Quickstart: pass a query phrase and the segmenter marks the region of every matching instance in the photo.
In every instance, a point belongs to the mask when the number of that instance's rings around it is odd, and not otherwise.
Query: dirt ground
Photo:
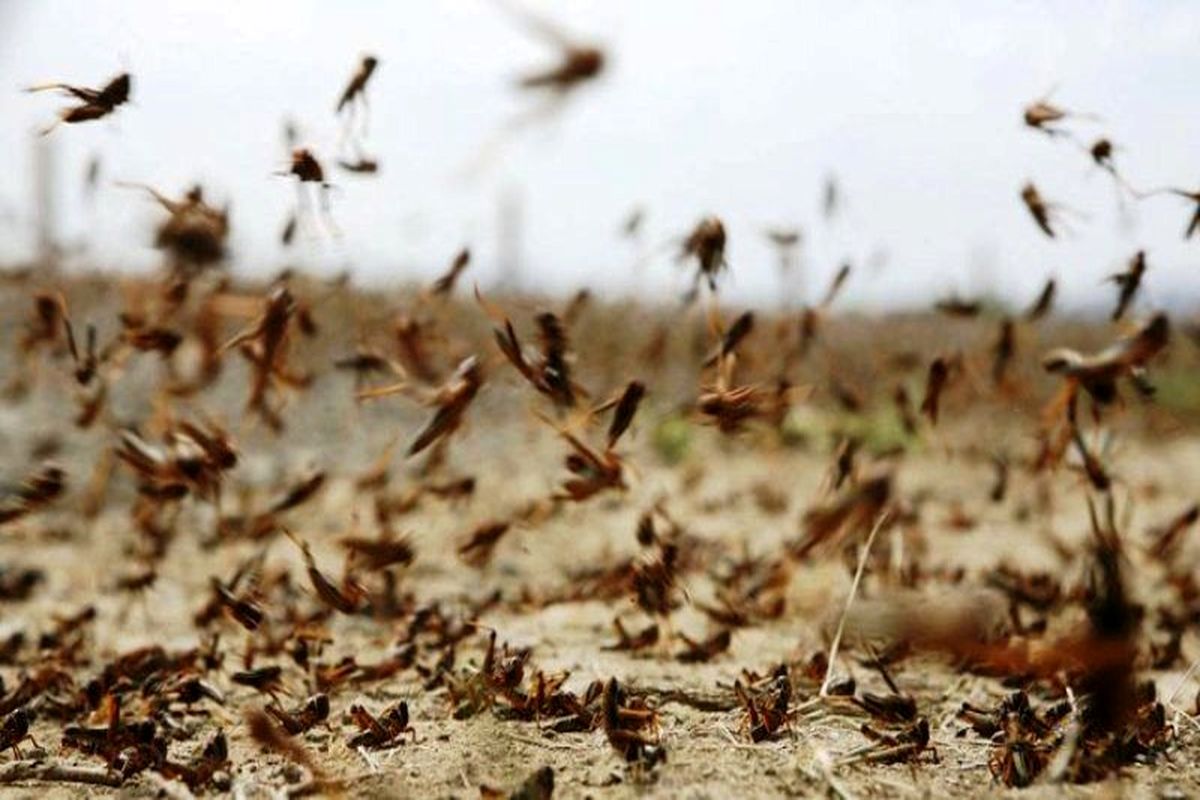
[[[855,550],[789,561],[783,614],[733,629],[730,648],[702,664],[679,663],[680,640],[666,640],[667,629],[702,640],[717,629],[697,605],[713,603],[720,569],[741,556],[776,558],[800,532],[803,512],[830,500],[831,443],[819,438],[788,446],[754,431],[736,438],[686,422],[687,452],[667,454],[658,437],[680,389],[658,390],[650,373],[651,397],[621,449],[629,468],[627,491],[606,493],[512,529],[481,568],[465,564],[456,551],[472,528],[551,495],[564,476],[565,443],[528,411],[539,405],[499,361],[437,475],[477,479],[470,498],[427,498],[394,522],[412,541],[416,559],[398,573],[398,587],[421,606],[433,603],[464,610],[498,590],[500,599],[473,619],[479,629],[458,645],[456,671],[478,669],[491,630],[500,642],[533,649],[525,671],[568,672],[571,692],[613,677],[656,709],[666,762],[645,770],[625,764],[600,730],[556,734],[539,722],[505,719],[497,708],[457,720],[449,693],[410,667],[389,678],[331,689],[330,720],[297,737],[331,780],[321,791],[351,797],[479,797],[481,784],[510,792],[541,765],[554,768],[555,797],[880,797],[1089,796],[1186,797],[1200,793],[1200,732],[1193,716],[1198,683],[1183,673],[1200,652],[1194,630],[1183,635],[1181,656],[1166,669],[1138,671],[1156,682],[1174,735],[1153,764],[1131,764],[1108,780],[1078,786],[1038,782],[1026,789],[1006,789],[988,768],[994,747],[956,716],[963,702],[990,707],[1011,691],[1001,680],[958,670],[942,658],[919,654],[895,662],[890,674],[930,724],[930,749],[910,764],[841,763],[868,742],[859,728],[870,719],[856,706],[811,700],[818,686],[796,677],[795,718],[774,740],[752,743],[731,686],[747,670],[766,675],[779,663],[801,665],[828,646],[850,590]],[[137,593],[116,591],[118,577],[134,572],[133,479],[118,466],[99,512],[91,519],[80,512],[90,473],[121,427],[150,419],[160,367],[143,357],[128,363],[111,416],[90,430],[76,431],[68,363],[61,354],[44,356],[25,396],[0,404],[0,478],[13,485],[47,452],[68,472],[68,491],[57,503],[0,529],[0,566],[37,569],[45,576],[26,599],[1,604],[0,642],[21,630],[32,643],[60,617],[90,604],[97,610],[76,673],[80,686],[120,653],[155,644],[172,653],[198,647],[205,637],[192,618],[211,595],[209,582],[265,548],[265,569],[292,572],[302,606],[317,607],[299,549],[282,536],[208,546],[217,518],[212,503],[191,498],[180,502],[172,539],[152,587]],[[1085,579],[1081,559],[1062,555],[1089,535],[1082,476],[1067,466],[1048,476],[1013,466],[1003,501],[988,499],[994,471],[986,454],[1002,447],[1016,458],[1034,447],[1027,416],[951,409],[939,425],[890,458],[859,457],[860,474],[886,463],[895,473],[894,495],[912,512],[877,540],[834,672],[855,677],[860,691],[887,691],[853,631],[885,611],[917,616],[988,591],[984,577],[999,564],[1054,573],[1069,588]],[[283,413],[289,428],[276,436],[242,411],[248,371],[232,363],[211,392],[177,403],[176,414],[212,414],[229,425],[241,460],[227,477],[222,513],[259,508],[298,478],[321,469],[328,477],[314,498],[281,516],[282,523],[312,546],[317,565],[336,578],[343,565],[339,536],[376,534],[372,495],[354,483],[395,439],[407,444],[429,413],[403,397],[356,405],[353,376],[326,369],[308,390],[294,393]],[[618,614],[633,631],[648,622],[631,597],[543,603],[573,587],[581,570],[639,558],[638,517],[660,500],[687,534],[713,546],[712,567],[680,576],[682,601],[657,645],[637,653],[611,651]],[[1159,436],[1119,429],[1111,460],[1132,596],[1151,606],[1162,591],[1162,569],[1144,553],[1149,531],[1195,501],[1200,437],[1185,429]],[[217,622],[226,664],[205,676],[225,697],[177,712],[181,731],[170,752],[183,757],[219,727],[229,736],[229,791],[240,797],[277,796],[308,784],[309,772],[250,739],[243,717],[267,698],[230,680],[252,635],[224,619]],[[327,665],[349,656],[368,664],[392,654],[406,621],[335,613],[321,623],[330,640],[316,660]],[[353,749],[346,742],[357,730],[345,715],[354,702],[377,712],[401,698],[409,703],[415,739],[386,750]],[[187,796],[187,788],[146,771],[117,788],[23,782],[0,788],[6,796]],[[61,746],[61,721],[40,714],[31,731],[45,758],[99,766],[102,762]],[[290,708],[312,692],[312,674],[283,654],[255,662],[282,665],[283,703]],[[11,351],[26,312],[28,288],[8,286],[3,350]],[[398,451],[383,492],[399,495],[429,479]],[[8,692],[41,663],[31,643],[0,667]],[[903,586],[897,575],[915,562],[930,576],[964,569],[961,581]],[[818,398],[796,418],[813,430],[833,419]],[[317,310],[325,330],[352,327],[338,312]],[[618,358],[611,371],[632,378],[644,367]],[[1194,560],[1200,549],[1186,540],[1179,559]],[[345,329],[327,352],[353,346]],[[9,357],[5,381],[21,368]]]

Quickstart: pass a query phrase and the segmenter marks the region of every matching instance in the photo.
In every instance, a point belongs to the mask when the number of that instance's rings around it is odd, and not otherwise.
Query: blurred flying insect
[[[935,302],[935,310],[947,316],[961,318],[970,318],[978,316],[982,309],[981,303],[977,300],[971,300],[965,299],[955,294]]]
[[[690,233],[683,240],[676,260],[681,262],[691,258],[696,259],[697,269],[692,287],[688,296],[689,301],[695,297],[701,279],[705,280],[711,292],[716,292],[716,280],[721,271],[728,267],[725,250],[727,241],[725,226],[717,216],[707,216],[700,220]]]
[[[837,214],[842,204],[841,192],[838,181],[833,174],[827,176],[823,185],[822,194],[822,213],[827,222],[832,220]]]
[[[1050,312],[1053,306],[1057,290],[1057,284],[1055,278],[1049,278],[1042,290],[1034,302],[1025,313],[1025,319],[1028,321],[1035,321],[1040,319]]]
[[[467,410],[483,384],[484,373],[477,357],[471,356],[461,362],[455,372],[442,386],[431,392],[421,390],[405,380],[388,386],[363,390],[357,394],[359,399],[375,399],[395,394],[405,394],[435,408],[434,415],[417,435],[407,450],[407,455],[412,456],[416,455],[435,443],[440,444],[461,427]]]
[[[208,204],[205,200],[202,186],[192,186],[180,199],[169,198],[149,185],[118,181],[117,186],[145,191],[170,216],[159,225],[156,234],[155,245],[170,256],[173,268],[183,276],[191,276],[224,258],[229,230],[229,206],[219,209]]]
[[[575,407],[580,396],[586,396],[586,391],[573,381],[566,332],[562,323],[556,315],[550,312],[542,312],[535,318],[539,330],[540,352],[536,355],[528,354],[517,336],[511,321],[500,309],[487,302],[476,287],[476,299],[488,315],[498,325],[494,330],[494,337],[498,347],[507,360],[534,389],[552,400],[557,408],[566,409]]]
[[[642,232],[645,221],[646,213],[645,209],[641,206],[635,206],[624,219],[621,224],[619,229],[622,236],[626,238],[635,240],[639,238]]]
[[[788,361],[795,358],[804,358],[817,338],[822,320],[829,307],[839,294],[852,273],[852,265],[846,261],[838,269],[818,307],[805,306],[801,312],[798,326],[799,330],[795,346],[788,351]]]
[[[1028,182],[1022,187],[1020,195],[1022,201],[1038,226],[1048,237],[1055,238],[1055,232],[1051,224],[1051,217],[1058,207],[1043,198],[1036,187],[1032,182]]]
[[[1095,115],[1071,111],[1051,103],[1048,95],[1029,104],[1023,111],[1023,121],[1026,126],[1051,136],[1060,136],[1069,135],[1068,131],[1061,127],[1057,127],[1057,123],[1070,119],[1085,119],[1094,120],[1098,119]]]
[[[848,262],[841,265],[831,282],[820,304],[822,308],[828,307],[834,300],[841,291],[852,272],[852,265]]]
[[[343,159],[338,159],[338,166],[343,170],[352,174],[365,175],[373,175],[379,172],[379,162],[373,158],[361,154],[353,160]]]
[[[300,550],[305,564],[306,571],[315,592],[322,603],[343,614],[354,614],[359,610],[366,593],[359,585],[351,580],[346,580],[340,588],[318,568],[315,559],[307,542],[301,539],[285,527],[284,532]]]
[[[1165,348],[1169,341],[1170,332],[1168,318],[1162,313],[1156,315],[1134,335],[1124,339],[1096,354],[1084,354],[1068,348],[1058,348],[1046,354],[1042,361],[1043,368],[1048,372],[1062,375],[1067,382],[1064,391],[1051,407],[1052,411],[1062,407],[1070,410],[1080,387],[1100,406],[1112,404],[1118,397],[1117,381],[1123,377],[1138,378],[1143,376],[1146,364]]]
[[[518,88],[527,93],[541,93],[542,98],[518,113],[502,126],[481,149],[466,170],[468,175],[476,173],[490,162],[508,140],[530,126],[550,119],[561,112],[570,98],[576,95],[581,87],[594,82],[603,72],[606,62],[605,52],[598,46],[578,40],[550,21],[534,14],[509,0],[496,0],[498,6],[534,36],[559,50],[560,56],[556,63],[523,75],[517,81]]]
[[[924,397],[921,404],[921,412],[926,415],[932,425],[936,425],[938,420],[941,394],[946,385],[950,372],[950,365],[946,358],[938,356],[931,363],[927,375]]]
[[[251,364],[253,371],[250,397],[246,407],[259,414],[272,429],[278,431],[282,429],[282,420],[268,402],[269,391],[279,385],[302,387],[308,382],[306,376],[289,371],[286,363],[290,324],[296,315],[297,302],[285,286],[277,286],[264,300],[262,313],[254,322],[235,335],[220,348],[221,353],[237,347]]]
[[[596,46],[576,40],[555,24],[528,11],[507,0],[500,0],[499,5],[515,18],[534,35],[559,49],[560,57],[557,64],[527,74],[520,78],[519,87],[530,90],[547,89],[561,97],[585,83],[598,77],[604,69],[606,60],[603,50]]]
[[[94,198],[95,193],[99,186],[102,169],[102,162],[99,154],[93,154],[89,159],[85,168],[84,181],[84,194],[86,201],[91,202]]]
[[[301,147],[292,151],[289,169],[274,173],[280,176],[294,176],[297,180],[297,205],[293,216],[300,224],[307,218],[312,218],[313,199],[311,195],[315,194],[319,214],[318,218],[332,235],[337,236],[340,232],[332,217],[329,195],[332,185],[327,181],[324,169],[310,149]],[[310,184],[313,188],[311,192],[307,189]]]
[[[42,466],[39,470],[26,476],[20,485],[8,489],[0,501],[0,525],[19,519],[50,504],[59,498],[66,491],[66,474],[60,467],[48,464]]]
[[[1122,318],[1135,297],[1141,285],[1146,266],[1145,252],[1140,250],[1132,258],[1125,272],[1114,274],[1108,279],[1118,286],[1118,301],[1111,318],[1115,322]]]
[[[21,758],[20,743],[27,740],[38,746],[30,732],[30,717],[25,708],[21,707],[6,716],[0,726],[0,750],[11,750],[17,758]]]
[[[378,59],[373,55],[364,55],[358,67],[340,96],[335,110],[339,115],[347,110],[346,131],[352,127],[360,108],[363,113],[363,120],[362,131],[365,136],[368,125],[369,103],[366,91],[367,84],[378,66]]]
[[[1005,384],[1016,350],[1015,324],[1012,319],[1006,317],[1001,322],[999,333],[992,349],[992,374],[993,384],[999,387]]]
[[[595,409],[591,413],[599,413],[611,406],[615,408],[607,434],[607,446],[610,450],[615,447],[618,441],[630,427],[646,391],[645,385],[639,381],[635,380],[629,382],[619,397]]]
[[[737,349],[738,345],[753,331],[755,318],[753,312],[745,311],[735,319],[733,323],[723,335],[719,344],[702,365],[706,368],[715,366],[719,360],[727,357]]]
[[[59,119],[41,131],[41,135],[46,135],[61,123],[71,124],[100,119],[114,112],[117,108],[130,100],[132,80],[129,73],[121,73],[99,89],[76,86],[64,83],[54,83],[42,84],[27,88],[27,92],[37,92],[49,90],[57,90],[77,100],[82,104],[62,109],[59,113]]]
[[[593,414],[612,406],[614,411],[603,450],[594,449],[568,430],[538,413],[537,416],[556,429],[562,439],[570,445],[572,452],[565,457],[566,467],[574,476],[563,481],[559,490],[553,497],[557,500],[567,500],[581,502],[605,490],[614,489],[622,491],[626,489],[624,461],[615,449],[621,438],[628,431],[645,392],[645,386],[637,381],[631,381],[617,400],[602,405]]]
[[[1184,240],[1192,238],[1200,229],[1200,190],[1189,190],[1170,187],[1166,187],[1139,194],[1139,197],[1143,198],[1165,194],[1171,194],[1182,198],[1194,204],[1194,209],[1183,235]]]
[[[477,526],[467,537],[463,544],[457,548],[458,555],[464,562],[477,569],[484,567],[491,559],[492,554],[502,538],[510,529],[511,523],[507,521],[490,521]]]

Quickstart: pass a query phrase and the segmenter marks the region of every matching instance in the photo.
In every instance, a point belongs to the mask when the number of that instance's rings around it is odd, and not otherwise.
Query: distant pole
[[[37,256],[40,262],[47,264],[53,263],[58,255],[57,232],[56,173],[57,163],[54,139],[35,132],[32,141],[34,173],[33,190],[34,194],[33,203],[37,241]]]
[[[510,186],[502,190],[499,198],[497,228],[497,249],[501,288],[505,291],[515,293],[521,290],[521,272],[523,225],[524,221],[522,196],[518,188]]]

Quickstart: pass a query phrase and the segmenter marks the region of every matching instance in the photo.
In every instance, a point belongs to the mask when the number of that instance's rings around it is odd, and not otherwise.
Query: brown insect
[[[19,747],[20,743],[27,740],[31,741],[37,747],[36,743],[29,732],[30,720],[28,712],[23,708],[19,708],[7,715],[0,725],[0,750],[7,750],[11,749],[18,759],[22,757]]]
[[[151,588],[158,580],[158,572],[153,568],[145,568],[141,570],[118,576],[114,586],[118,592],[135,593],[143,592]]]
[[[1037,225],[1048,237],[1055,238],[1055,232],[1051,224],[1051,216],[1056,206],[1045,201],[1033,183],[1029,182],[1025,184],[1021,190],[1020,195],[1022,201]]]
[[[307,148],[297,148],[292,151],[289,169],[275,173],[282,176],[291,176],[297,178],[297,203],[294,214],[299,222],[313,218],[311,194],[316,194],[318,214],[317,218],[331,234],[338,235],[339,231],[332,217],[329,192],[333,185],[326,181],[325,171],[313,152]],[[314,187],[311,193],[305,189],[309,184]]]
[[[221,349],[222,353],[237,346],[253,367],[254,373],[247,408],[257,413],[274,430],[282,430],[283,422],[277,411],[268,402],[268,391],[277,383],[301,387],[307,382],[304,377],[287,371],[286,361],[289,324],[295,316],[297,304],[290,291],[284,286],[277,286],[267,296],[263,312],[256,321],[225,343]]]
[[[1122,318],[1135,297],[1141,285],[1143,277],[1147,267],[1144,251],[1138,250],[1130,261],[1125,272],[1112,275],[1109,279],[1118,286],[1118,301],[1111,318],[1115,322]]]
[[[328,719],[330,711],[329,697],[321,692],[309,698],[292,711],[286,711],[277,705],[271,704],[267,705],[264,710],[274,718],[288,735],[295,736],[302,734]]]
[[[1188,240],[1200,230],[1200,190],[1189,190],[1169,187],[1143,193],[1139,196],[1144,197],[1165,194],[1172,194],[1187,200],[1195,205],[1192,215],[1184,231],[1183,238]]]
[[[1000,328],[997,338],[992,348],[992,379],[994,385],[999,386],[1005,383],[1011,364],[1016,352],[1016,346],[1015,325],[1012,319],[1006,317],[1001,321]]]
[[[1026,126],[1052,136],[1068,135],[1068,131],[1053,125],[1064,120],[1072,118],[1085,119],[1096,119],[1094,115],[1070,111],[1050,103],[1048,98],[1042,98],[1025,107],[1023,114],[1023,119]]]
[[[1180,539],[1185,532],[1200,519],[1200,504],[1193,504],[1164,525],[1151,531],[1152,541],[1148,551],[1156,558],[1163,559],[1170,559],[1178,549]]]
[[[876,764],[892,764],[910,762],[916,762],[921,754],[929,752],[937,762],[936,749],[930,747],[930,730],[928,721],[923,717],[895,734],[878,730],[865,724],[859,730],[873,743],[867,747],[843,758],[841,764],[864,762]]]
[[[709,661],[718,655],[728,650],[732,641],[732,632],[727,628],[723,628],[704,640],[694,640],[682,633],[677,634],[686,647],[675,656],[676,660],[685,663],[700,663]]]
[[[377,718],[362,705],[355,704],[350,707],[349,712],[351,719],[361,731],[349,740],[349,746],[354,748],[363,747],[369,749],[386,749],[402,744],[404,735],[411,734],[412,740],[416,742],[416,733],[410,724],[408,705],[406,701],[400,701],[386,708]]]
[[[787,379],[778,380],[772,392],[754,385],[737,386],[733,377],[737,366],[737,354],[731,351],[723,354],[724,345],[716,348],[716,374],[714,383],[702,384],[696,402],[696,409],[704,421],[715,425],[723,434],[737,434],[750,420],[759,419],[778,426],[783,421],[798,392]],[[743,330],[732,337],[722,334],[720,317],[714,308],[709,318],[710,328],[733,348],[748,332],[752,324],[744,314],[732,327]]]
[[[704,362],[703,367],[707,368],[715,365],[720,360],[729,356],[754,329],[754,314],[750,311],[746,311],[739,315],[725,332],[719,344]]]
[[[628,387],[623,397],[626,401],[624,409],[618,404],[605,449],[601,451],[595,450],[566,428],[559,426],[548,418],[538,415],[545,422],[556,429],[562,439],[568,443],[573,451],[565,457],[565,465],[573,477],[564,480],[554,499],[582,502],[601,492],[612,489],[625,490],[626,486],[624,474],[624,462],[614,448],[631,421],[638,402],[628,398],[637,397],[637,389],[630,396]],[[628,419],[621,418],[621,426],[617,424],[617,414],[628,415]]]
[[[844,437],[839,443],[836,449],[829,483],[834,491],[839,491],[848,480],[853,483],[856,472],[855,465],[855,458],[862,445],[861,437]]]
[[[444,441],[461,427],[465,412],[475,397],[483,381],[483,373],[476,358],[472,356],[461,362],[455,372],[433,397],[431,403],[437,407],[434,416],[418,434],[407,450],[409,456],[416,455],[435,442]]]
[[[379,162],[375,159],[364,155],[360,155],[353,160],[343,159],[339,159],[337,163],[340,168],[348,173],[362,175],[373,175],[378,174],[380,167]]]
[[[633,566],[630,583],[637,605],[645,612],[653,616],[668,617],[680,604],[678,593],[679,547],[675,544],[670,542],[658,542],[658,553]]]
[[[234,672],[230,676],[230,680],[237,684],[251,688],[268,695],[277,702],[276,693],[284,690],[282,679],[282,667],[275,665],[268,666]]]
[[[994,473],[994,481],[988,493],[989,500],[994,503],[999,503],[1003,501],[1008,491],[1009,475],[1009,463],[1008,458],[1001,454],[991,456],[990,460]]]
[[[559,49],[561,55],[558,64],[539,71],[532,72],[519,79],[519,86],[525,89],[548,89],[556,95],[563,96],[599,76],[605,67],[605,53],[598,47],[576,41],[557,26],[550,22],[518,7],[510,2],[500,3],[509,14],[515,17],[531,32]]]
[[[467,170],[468,174],[475,173],[490,162],[507,140],[530,126],[551,118],[562,110],[569,99],[577,95],[583,86],[593,83],[603,72],[605,65],[605,52],[597,46],[579,41],[551,22],[535,15],[510,0],[497,0],[498,4],[532,34],[559,50],[560,57],[557,63],[521,76],[517,82],[517,87],[527,94],[538,93],[542,97],[532,105],[518,112],[497,131],[484,145]]]
[[[256,597],[258,593],[256,586],[244,594],[235,594],[239,575],[235,577],[235,581],[228,589],[218,578],[212,578],[211,583],[215,602],[214,613],[219,615],[221,608],[239,624],[248,631],[252,632],[258,629],[264,619],[264,612]],[[207,617],[207,612],[197,616],[198,624]]]
[[[0,567],[0,600],[19,601],[28,599],[36,588],[44,582],[46,575],[42,570],[35,568],[20,568]]]
[[[88,324],[86,330],[86,337],[83,348],[79,347],[71,320],[66,308],[65,300],[60,297],[60,313],[69,350],[74,366],[74,378],[80,386],[87,387],[97,376],[101,358],[97,352],[97,332],[94,325]]]
[[[169,198],[150,186],[143,184],[119,182],[119,186],[143,190],[151,196],[169,215],[156,232],[155,246],[169,254],[173,260],[173,266],[187,277],[221,260],[225,256],[229,227],[229,208],[217,209],[205,202],[202,187],[195,185],[180,200]]]
[[[285,534],[300,548],[306,567],[306,571],[314,590],[321,601],[326,605],[344,614],[354,614],[358,612],[365,596],[365,589],[348,579],[343,587],[339,587],[318,569],[314,557],[308,544],[294,535],[291,531],[284,529]]]
[[[887,471],[861,479],[857,485],[849,487],[840,498],[827,505],[810,509],[804,515],[804,532],[801,538],[789,546],[789,551],[794,558],[801,559],[819,547],[842,540],[846,536],[862,532],[886,509],[891,498],[892,476]]]
[[[1126,377],[1143,376],[1146,364],[1165,348],[1169,340],[1170,330],[1167,316],[1161,313],[1156,315],[1137,332],[1097,354],[1085,355],[1068,348],[1058,348],[1046,354],[1041,363],[1047,372],[1063,375],[1066,381],[1063,392],[1052,404],[1052,409],[1069,409],[1073,404],[1078,390],[1081,386],[1098,405],[1109,405],[1118,398],[1117,381]]]
[[[843,263],[833,277],[828,288],[820,303],[820,308],[826,308],[831,305],[843,288],[852,273],[852,265],[849,263]]]
[[[360,537],[344,537],[338,541],[352,556],[356,564],[369,571],[379,571],[393,566],[411,564],[415,557],[415,552],[409,537],[403,537],[392,539],[368,539]]]
[[[299,217],[296,211],[290,211],[285,219],[283,227],[280,230],[280,242],[283,247],[290,247],[294,241],[298,227]]]
[[[549,398],[560,408],[573,408],[583,391],[571,378],[570,363],[567,352],[568,344],[565,330],[557,317],[553,313],[545,312],[537,315],[541,352],[535,357],[527,355],[518,338],[510,319],[501,311],[488,303],[476,288],[476,298],[489,316],[500,325],[493,332],[496,343],[507,360],[534,389]]]
[[[950,374],[949,362],[943,356],[938,356],[931,363],[927,375],[924,396],[920,407],[921,413],[926,414],[932,426],[937,424],[940,406],[940,399]]]
[[[226,432],[212,422],[204,426],[186,421],[171,424],[167,430],[162,447],[151,444],[133,430],[122,431],[120,443],[115,452],[117,457],[134,471],[140,480],[143,493],[160,498],[181,497],[191,491],[203,498],[216,499],[225,474],[238,464],[237,450]]]
[[[756,696],[740,681],[736,681],[734,685],[735,695],[743,710],[742,728],[746,730],[752,742],[757,743],[774,739],[782,729],[786,727],[790,720],[789,708],[792,694],[792,685],[786,664],[780,666],[773,675],[765,696]]]
[[[694,257],[698,265],[691,294],[694,294],[701,278],[705,280],[711,291],[715,292],[717,276],[728,266],[725,253],[726,245],[726,232],[722,221],[713,215],[700,220],[692,231],[684,238],[677,260],[682,261]]]
[[[659,626],[655,623],[651,623],[641,630],[631,634],[626,629],[620,618],[618,617],[613,619],[613,626],[618,637],[617,643],[603,646],[603,650],[635,652],[653,647],[658,643],[660,635]]]
[[[37,92],[49,90],[56,90],[79,101],[80,105],[64,108],[59,113],[59,120],[42,131],[42,135],[48,134],[60,123],[73,124],[102,118],[114,112],[116,108],[128,102],[131,93],[132,79],[128,73],[121,73],[100,88],[96,89],[61,83],[50,83],[30,87],[27,92]]]
[[[935,302],[935,310],[950,317],[969,318],[978,316],[982,309],[981,302],[974,300],[969,300],[956,296],[951,296]]]
[[[60,330],[63,326],[63,319],[65,311],[65,302],[60,295],[40,292],[33,296],[33,312],[25,326],[25,330],[19,341],[19,350],[25,354],[31,353],[42,345],[53,345],[58,339]]]
[[[46,465],[26,476],[22,483],[0,501],[0,525],[19,519],[51,504],[63,494],[66,488],[66,474],[60,467],[53,465]]]
[[[639,381],[634,380],[629,382],[615,403],[615,408],[607,434],[607,449],[612,450],[631,425],[646,391],[645,386]],[[600,407],[592,412],[596,413],[604,408]]]
[[[452,294],[459,278],[463,271],[469,266],[471,258],[470,248],[463,248],[454,258],[449,268],[444,274],[434,281],[429,291],[432,296],[447,297]]]
[[[350,113],[349,118],[352,123],[360,105],[365,114],[369,108],[366,88],[379,63],[377,58],[373,55],[365,55],[361,60],[358,68],[339,97],[335,112],[341,113],[348,108]]]
[[[1041,319],[1049,313],[1053,306],[1056,294],[1057,284],[1055,278],[1049,278],[1034,302],[1025,313],[1025,319],[1032,322]]]
[[[476,527],[469,535],[466,540],[457,550],[459,557],[466,563],[475,568],[481,568],[489,562],[496,546],[508,531],[511,523],[505,521],[487,522]]]
[[[649,709],[625,706],[622,688],[616,678],[610,678],[604,685],[602,697],[602,721],[606,737],[610,744],[625,761],[642,765],[648,769],[666,760],[666,753],[661,745],[657,734],[658,722],[656,713]]]
[[[1112,481],[1099,457],[1088,448],[1077,426],[1072,425],[1072,440],[1079,455],[1083,471],[1092,487],[1097,491],[1105,492],[1110,489]]]

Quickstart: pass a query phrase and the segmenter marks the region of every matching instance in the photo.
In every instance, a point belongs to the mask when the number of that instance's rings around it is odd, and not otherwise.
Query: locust
[[[118,108],[129,101],[132,87],[132,76],[128,73],[120,73],[98,89],[62,83],[50,83],[38,85],[28,88],[26,92],[57,91],[78,101],[78,105],[65,108],[60,111],[58,121],[42,130],[42,135],[49,134],[59,123],[72,124],[99,119],[110,115]]]

